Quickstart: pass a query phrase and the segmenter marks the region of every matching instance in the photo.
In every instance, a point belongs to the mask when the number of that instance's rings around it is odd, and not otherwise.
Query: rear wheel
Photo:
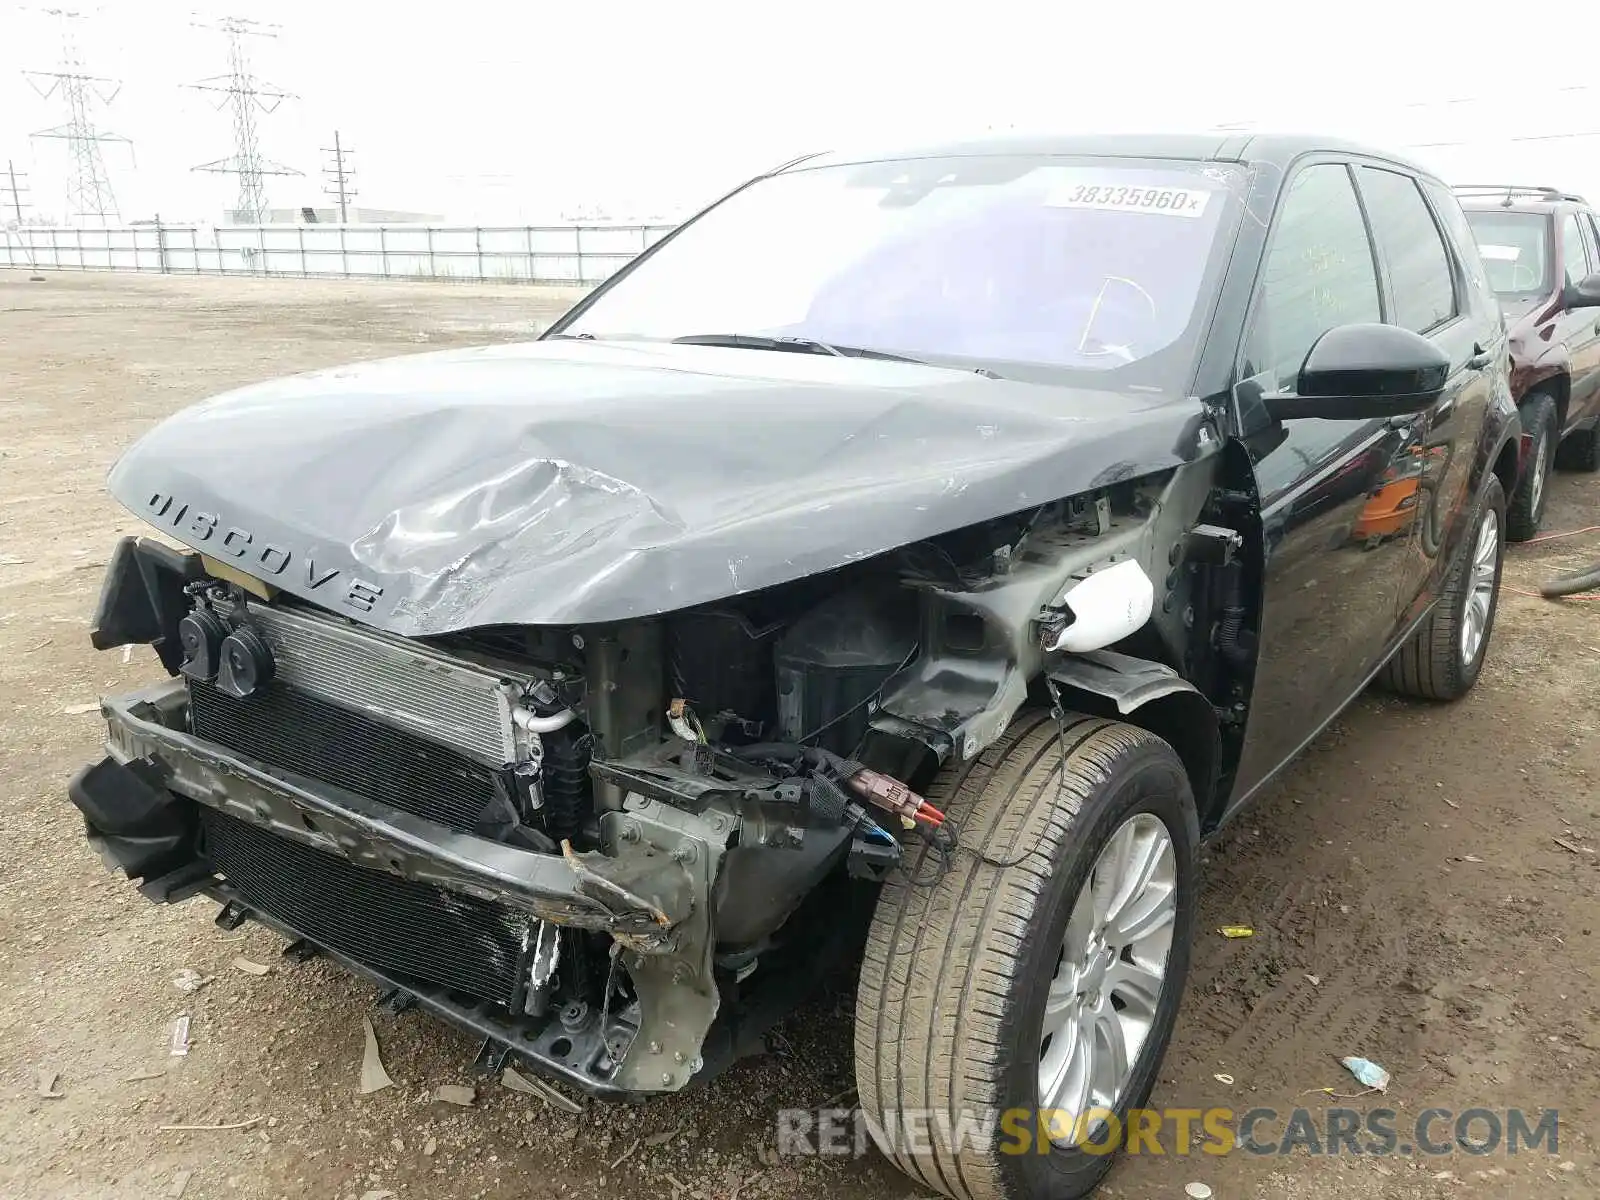
[[[855,1029],[856,1076],[861,1105],[882,1150],[913,1179],[958,1200],[1073,1200],[1092,1191],[1115,1157],[1103,1151],[1131,1109],[1145,1104],[1170,1037],[1188,965],[1195,911],[1198,828],[1188,776],[1170,745],[1140,728],[1096,718],[1028,710],[975,762],[944,769],[928,795],[959,826],[957,849],[943,856],[928,846],[882,888],[862,965]]]
[[[1577,430],[1562,441],[1556,453],[1555,465],[1562,470],[1582,472],[1593,472],[1600,469],[1600,430]]]
[[[1496,612],[1504,546],[1505,500],[1499,479],[1491,477],[1467,535],[1464,539],[1436,607],[1383,669],[1380,679],[1388,689],[1402,695],[1435,700],[1453,700],[1465,694],[1476,682],[1489,646]]]
[[[1508,500],[1506,518],[1506,539],[1515,542],[1527,541],[1538,533],[1542,521],[1548,490],[1548,483],[1559,438],[1558,415],[1555,399],[1547,394],[1537,393],[1525,399],[1520,412],[1523,428],[1531,434],[1533,441],[1528,460],[1528,467]]]

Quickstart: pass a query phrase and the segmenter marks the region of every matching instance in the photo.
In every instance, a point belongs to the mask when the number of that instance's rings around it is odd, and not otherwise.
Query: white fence
[[[288,225],[222,226],[149,224],[107,228],[18,227],[0,233],[0,266],[50,269],[325,278],[441,279],[566,284],[598,283],[670,230],[672,226],[607,225],[559,226]]]

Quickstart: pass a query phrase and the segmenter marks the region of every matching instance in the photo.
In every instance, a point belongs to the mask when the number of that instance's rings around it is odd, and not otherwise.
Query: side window
[[[1303,169],[1287,186],[1266,256],[1241,373],[1242,379],[1266,374],[1282,389],[1292,389],[1307,352],[1320,335],[1341,324],[1378,322],[1383,318],[1373,250],[1347,165],[1319,164]],[[1301,479],[1338,455],[1342,446],[1363,435],[1364,423],[1308,417],[1285,421],[1283,443],[1265,453],[1255,464],[1263,501],[1269,505]]]
[[[1415,181],[1405,174],[1363,166],[1357,171],[1375,235],[1389,269],[1395,309],[1393,323],[1418,333],[1428,332],[1458,314],[1454,270],[1439,231]]]
[[[1562,249],[1562,260],[1569,282],[1575,283],[1590,273],[1582,236],[1579,230],[1577,218],[1571,213],[1563,218],[1561,225]]]
[[[1340,324],[1381,321],[1381,309],[1373,256],[1362,213],[1346,165],[1316,164],[1301,171],[1289,184],[1263,267],[1261,286],[1248,343],[1244,376],[1270,373],[1281,389],[1292,389],[1307,352],[1321,334]]]
[[[1488,272],[1471,226],[1459,202],[1449,188],[1436,180],[1426,179],[1422,181],[1423,189],[1454,247],[1470,290],[1479,293],[1486,303],[1494,304],[1494,295],[1488,276]]]
[[[1600,270],[1600,235],[1597,231],[1593,214],[1584,214],[1579,219],[1588,252],[1589,268],[1591,272]]]

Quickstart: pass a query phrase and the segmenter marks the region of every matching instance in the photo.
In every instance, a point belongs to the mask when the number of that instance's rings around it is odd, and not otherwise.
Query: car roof
[[[1505,184],[1456,184],[1452,189],[1463,209],[1471,212],[1498,211],[1543,215],[1570,210],[1586,210],[1591,207],[1584,197],[1552,187]]]
[[[906,160],[921,158],[1001,156],[1061,156],[1116,157],[1240,163],[1275,166],[1284,170],[1303,155],[1320,152],[1349,155],[1386,161],[1419,175],[1437,178],[1436,174],[1415,161],[1388,150],[1346,139],[1306,134],[1219,130],[1203,132],[1100,134],[1007,134],[972,139],[851,151],[829,151],[793,161],[778,170],[803,169],[820,165]]]
[[[1457,197],[1464,212],[1507,212],[1527,215],[1546,216],[1565,207],[1572,207],[1558,202],[1525,202],[1508,205],[1477,197],[1469,198]]]

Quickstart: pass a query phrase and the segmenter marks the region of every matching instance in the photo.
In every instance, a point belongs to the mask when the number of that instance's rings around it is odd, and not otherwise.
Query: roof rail
[[[1516,197],[1526,197],[1531,196],[1550,201],[1564,201],[1587,205],[1587,200],[1581,195],[1546,186],[1529,186],[1509,184],[1452,184],[1452,192],[1458,196],[1467,195],[1505,195],[1504,204],[1509,207]]]

